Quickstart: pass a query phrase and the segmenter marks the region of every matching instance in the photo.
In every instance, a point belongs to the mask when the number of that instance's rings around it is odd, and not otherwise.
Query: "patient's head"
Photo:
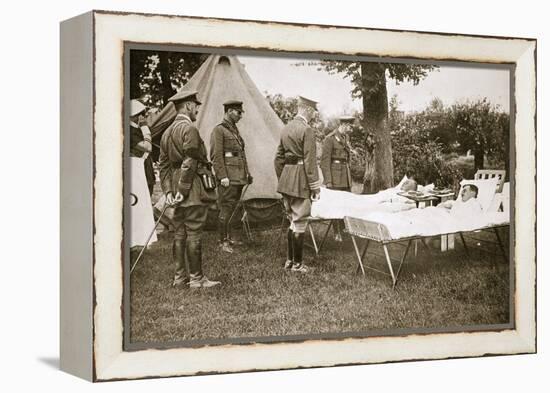
[[[412,178],[409,178],[402,184],[401,189],[403,191],[416,191],[418,187],[417,181]]]
[[[467,184],[463,186],[461,194],[461,198],[463,202],[465,202],[473,198],[477,198],[478,192],[478,187],[472,184]]]

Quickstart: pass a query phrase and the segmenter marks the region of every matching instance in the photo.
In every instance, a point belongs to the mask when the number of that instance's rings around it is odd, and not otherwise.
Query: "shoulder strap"
[[[185,121],[186,120],[179,120],[178,123],[174,122],[174,125],[167,131],[170,131],[170,133],[169,137],[173,144],[175,149],[182,157],[185,156],[179,145],[176,143],[173,137],[173,132],[172,132],[174,129],[178,124],[179,123],[185,123],[188,125],[190,124]]]

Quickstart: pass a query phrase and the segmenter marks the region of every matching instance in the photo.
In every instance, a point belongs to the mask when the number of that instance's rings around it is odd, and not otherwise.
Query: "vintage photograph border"
[[[513,219],[510,223],[510,240],[508,249],[510,278],[510,300],[509,323],[462,326],[454,326],[435,328],[380,328],[359,332],[341,332],[277,336],[232,337],[216,339],[202,339],[167,342],[132,342],[130,335],[130,249],[128,235],[125,236],[124,247],[124,299],[123,303],[124,313],[124,350],[131,351],[155,348],[160,349],[188,347],[194,348],[212,345],[235,344],[300,342],[307,340],[339,340],[347,338],[356,338],[419,335],[441,333],[500,331],[514,328],[514,290],[514,258],[513,247],[515,236]],[[191,47],[184,45],[124,42],[124,103],[125,113],[129,113],[130,98],[127,94],[130,90],[130,51],[139,50],[207,53],[205,54],[260,56],[278,58],[294,58],[302,60],[317,60],[321,58],[331,60],[386,62],[408,64],[425,64],[480,69],[498,69],[510,71],[510,109],[515,107],[514,87],[515,65],[507,63],[478,63],[458,61],[408,59],[365,56],[355,56],[331,54],[303,53],[249,49],[234,49],[211,47]],[[515,151],[512,142],[515,137],[514,111],[510,112],[510,171],[515,174]],[[515,180],[513,175],[510,179],[511,200],[510,215],[514,215]],[[130,209],[128,203],[123,205],[124,217],[124,228],[130,228]],[[128,116],[123,116],[125,135],[129,136],[129,123]],[[125,201],[129,201],[129,191],[124,184]],[[125,151],[129,152],[129,138],[125,137]],[[126,168],[129,168],[129,154],[124,154],[126,161]]]
[[[536,122],[536,40],[519,39],[323,26],[152,15],[94,12],[93,34],[94,56],[94,202],[94,324],[93,351],[95,380],[125,379],[227,372],[388,362],[396,361],[536,352],[536,262],[535,258]],[[516,155],[515,187],[523,193],[511,194],[516,208],[512,236],[515,241],[514,255],[517,262],[515,273],[515,328],[499,332],[452,333],[329,340],[310,340],[299,343],[232,345],[125,352],[123,345],[123,262],[122,215],[123,205],[122,172],[123,166],[124,46],[125,42],[239,49],[253,49],[301,53],[373,56],[377,58],[423,59],[427,61],[454,61],[515,64],[515,105],[510,112],[515,115],[515,143],[511,143],[511,156]],[[251,38],[250,29],[256,33]]]

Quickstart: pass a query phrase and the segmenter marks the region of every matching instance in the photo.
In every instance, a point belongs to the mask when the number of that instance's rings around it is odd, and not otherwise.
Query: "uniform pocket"
[[[332,182],[332,186],[335,187],[344,187],[348,186],[347,173],[347,169],[345,164],[341,163],[332,163],[331,168]]]
[[[244,181],[245,179],[244,163],[241,157],[226,157],[225,160],[226,169],[229,180],[240,181]]]

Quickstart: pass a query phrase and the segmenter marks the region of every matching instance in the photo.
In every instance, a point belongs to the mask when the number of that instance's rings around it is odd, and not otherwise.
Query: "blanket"
[[[464,203],[456,209],[449,209],[438,207],[429,207],[422,209],[416,209],[392,213],[377,211],[372,211],[355,217],[383,224],[388,230],[392,239],[398,239],[415,236],[433,236],[451,233],[472,231],[492,226],[509,224],[509,213],[505,212],[483,212],[480,207],[478,211],[474,204],[475,200],[473,199],[470,207],[468,203]]]
[[[315,218],[330,219],[341,219],[345,216],[359,217],[373,211],[388,212],[396,212],[411,209],[415,207],[414,202],[396,194],[400,191],[398,187],[394,187],[371,195],[360,195],[344,191],[331,190],[326,188],[321,188],[320,200],[312,204],[311,216]]]

